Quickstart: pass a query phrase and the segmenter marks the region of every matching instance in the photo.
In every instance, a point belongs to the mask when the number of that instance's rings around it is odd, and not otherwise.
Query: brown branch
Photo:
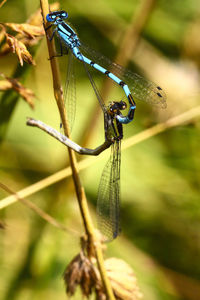
[[[3,0],[0,4],[0,8],[4,5],[7,0]]]
[[[47,42],[49,53],[49,57],[55,57],[50,60],[53,82],[54,94],[59,111],[63,126],[65,135],[69,137],[69,129],[65,109],[63,96],[63,92],[61,82],[59,69],[56,57],[56,53],[54,41],[50,41],[47,35]],[[88,237],[89,243],[93,238],[94,230],[89,212],[83,187],[82,187],[80,179],[77,168],[77,164],[75,156],[73,151],[69,148],[68,148],[70,164],[72,169],[72,174],[79,206],[84,225],[85,230]],[[48,1],[44,0],[40,0],[44,23],[44,26],[47,27],[46,15],[49,13],[49,8]],[[52,34],[48,30],[48,35]]]

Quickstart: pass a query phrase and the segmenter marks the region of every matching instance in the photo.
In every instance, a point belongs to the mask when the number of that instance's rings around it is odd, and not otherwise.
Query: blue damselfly
[[[72,55],[83,63],[85,69],[103,112],[104,120],[105,142],[97,148],[93,149],[84,148],[75,143],[65,136],[49,126],[40,121],[29,119],[27,124],[31,126],[35,126],[43,130],[64,144],[80,154],[93,155],[97,155],[111,146],[111,154],[102,174],[99,186],[97,203],[98,223],[104,238],[107,241],[117,237],[120,231],[120,176],[121,154],[121,141],[123,138],[123,124],[127,124],[133,120],[136,106],[131,93],[132,92],[134,99],[141,100],[158,105],[164,109],[166,106],[166,97],[164,91],[157,85],[128,70],[115,63],[112,63],[110,60],[85,46],[79,39],[75,31],[63,20],[67,19],[68,15],[65,11],[50,12],[46,17],[47,21],[52,23],[45,29],[47,30],[54,25],[55,26],[50,40],[57,34],[61,42],[61,56],[63,53],[63,45],[70,55],[68,65],[67,82],[69,87],[71,73]],[[113,101],[106,106],[100,95],[87,65],[92,67],[103,73],[123,88],[129,103],[129,111],[127,115],[123,116],[122,112],[127,106],[124,101]],[[85,53],[91,56],[92,60],[85,56]],[[112,72],[107,70],[111,68]]]
[[[129,110],[127,116],[116,116],[119,122],[125,124],[131,122],[133,119],[136,106],[134,99],[141,100],[154,104],[158,105],[164,108],[166,107],[166,97],[164,92],[162,88],[153,83],[130,71],[115,63],[112,63],[109,59],[86,46],[81,42],[76,33],[69,24],[64,21],[68,18],[68,13],[64,11],[56,11],[49,13],[46,17],[47,21],[51,23],[45,30],[47,31],[54,25],[54,29],[52,34],[49,38],[51,41],[56,33],[60,41],[61,52],[59,56],[63,56],[63,48],[84,64],[90,65],[90,66],[104,74],[120,86],[124,91],[129,103]],[[68,72],[68,79],[70,75],[70,72]],[[112,68],[112,72],[108,71]],[[90,58],[86,57],[89,56]]]

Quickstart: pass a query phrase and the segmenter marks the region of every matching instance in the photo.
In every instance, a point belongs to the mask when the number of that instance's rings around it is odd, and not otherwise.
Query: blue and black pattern
[[[123,89],[128,100],[130,105],[128,115],[124,117],[125,116],[117,117],[120,123],[128,123],[132,121],[134,116],[134,112],[136,107],[135,101],[134,101],[130,91],[128,85],[113,73],[109,71],[103,67],[99,64],[83,55],[83,54],[80,50],[82,45],[76,33],[64,20],[67,19],[68,15],[65,11],[56,11],[51,13],[46,16],[47,21],[53,23],[45,29],[48,30],[52,25],[56,26],[50,39],[51,41],[54,36],[56,32],[61,41],[63,46],[72,52],[75,57],[80,61],[87,64],[104,74],[116,83]],[[63,52],[61,45],[61,56]]]

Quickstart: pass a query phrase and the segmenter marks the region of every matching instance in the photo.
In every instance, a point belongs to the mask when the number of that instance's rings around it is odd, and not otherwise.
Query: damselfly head
[[[61,21],[68,18],[68,13],[65,11],[56,11],[52,12],[48,14],[47,13],[46,20],[49,22],[54,22],[59,20]]]
[[[120,101],[119,103],[118,101],[119,110],[124,110],[128,107],[127,106],[126,102],[122,101]]]
[[[115,113],[117,114],[120,113],[118,112],[127,108],[127,106],[126,102],[122,101],[116,102],[118,101],[114,101],[110,103],[109,108],[109,109],[111,113]]]

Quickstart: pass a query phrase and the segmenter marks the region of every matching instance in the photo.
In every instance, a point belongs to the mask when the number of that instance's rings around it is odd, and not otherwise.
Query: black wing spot
[[[157,93],[158,96],[162,98],[162,95],[159,93]]]
[[[110,71],[106,71],[105,74],[106,75],[108,76],[110,73]]]
[[[159,90],[161,90],[163,89],[159,86],[157,86],[158,91]]]
[[[94,66],[95,63],[92,61],[90,63],[91,66]]]

